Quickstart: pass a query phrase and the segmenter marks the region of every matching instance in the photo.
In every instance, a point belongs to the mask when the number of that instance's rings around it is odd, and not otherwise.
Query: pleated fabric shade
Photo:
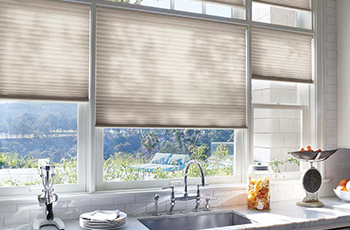
[[[279,6],[292,8],[302,10],[311,10],[311,4],[310,0],[254,0],[252,1],[263,3],[275,5]]]
[[[313,36],[297,33],[280,31],[271,29],[259,28],[253,28],[252,33],[252,79],[286,81],[304,83],[312,83],[312,46]]]
[[[246,127],[246,27],[173,16],[98,7],[97,12],[97,71],[96,94],[96,125],[102,127],[140,127],[163,128],[242,128]]]
[[[84,5],[45,0],[0,0],[0,98],[23,99],[35,99],[69,101],[88,101],[89,73],[89,6]]]

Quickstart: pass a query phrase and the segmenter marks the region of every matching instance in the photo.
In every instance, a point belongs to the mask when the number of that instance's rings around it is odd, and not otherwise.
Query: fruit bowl
[[[350,202],[350,192],[346,191],[341,191],[336,189],[332,189],[334,190],[334,192],[338,198],[346,202]]]

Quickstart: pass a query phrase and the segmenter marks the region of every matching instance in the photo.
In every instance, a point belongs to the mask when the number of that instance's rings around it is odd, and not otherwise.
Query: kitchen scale
[[[318,169],[314,167],[314,163],[316,163],[324,161],[334,154],[338,150],[329,150],[327,151],[316,152],[312,151],[302,151],[288,152],[291,156],[298,160],[310,163],[310,168],[303,173],[301,177],[302,186],[305,191],[306,195],[302,201],[297,201],[297,205],[304,207],[322,207],[325,205],[318,199],[318,192],[321,186],[322,182],[322,178],[321,174]]]

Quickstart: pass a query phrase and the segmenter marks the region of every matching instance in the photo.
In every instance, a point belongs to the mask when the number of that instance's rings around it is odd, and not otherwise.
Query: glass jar
[[[260,163],[250,166],[248,172],[248,209],[255,210],[270,210],[270,173],[268,165],[264,165]]]

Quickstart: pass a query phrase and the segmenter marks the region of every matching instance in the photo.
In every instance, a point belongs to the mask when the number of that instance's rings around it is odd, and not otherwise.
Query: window
[[[56,168],[55,172],[56,176],[55,180],[56,184],[77,184],[77,109],[78,107],[76,103],[55,103],[33,102],[22,102],[0,101],[0,187],[35,185],[41,184],[40,172],[38,168],[41,164],[46,163],[54,164]]]
[[[32,39],[34,46],[28,49],[25,43],[8,45],[4,40],[1,50],[7,50],[0,58],[0,65],[6,66],[7,79],[0,75],[0,188],[0,196],[15,191],[40,189],[39,165],[46,162],[56,165],[56,175],[57,191],[91,191],[109,189],[147,188],[182,183],[185,164],[191,159],[200,160],[209,184],[241,182],[247,174],[242,169],[255,162],[269,162],[278,175],[300,174],[299,162],[292,160],[286,152],[310,143],[313,116],[316,111],[315,100],[316,90],[316,65],[315,48],[316,40],[314,12],[308,0],[292,1],[260,0],[114,0],[99,1],[87,0],[83,4],[58,1],[46,1],[50,11],[60,9],[57,16],[45,21],[47,11],[40,11],[39,15],[30,4],[21,4],[8,0],[3,0],[0,5],[5,7],[10,1],[19,16],[15,16],[22,24],[7,19],[14,14],[0,15],[0,24],[11,22],[14,29],[8,30],[10,42],[19,34]],[[43,28],[52,29],[43,43],[34,37],[41,37],[40,30],[26,26],[30,21],[21,15],[29,9],[31,21],[40,21]],[[189,184],[198,184],[198,171],[191,166]],[[68,33],[77,40],[60,43],[55,39]],[[40,88],[29,76],[37,76],[40,72]],[[13,71],[11,60],[15,60],[20,67]],[[31,55],[33,47],[44,55]],[[22,61],[28,55],[32,58],[30,63]],[[76,20],[56,20],[67,16]],[[13,99],[20,100],[25,98],[29,101],[7,101]],[[305,5],[300,7],[293,5],[301,2]],[[46,58],[50,58],[50,66],[45,62]],[[52,81],[53,72],[58,80]]]
[[[245,8],[243,2],[245,1],[237,0],[232,2],[224,0],[221,2],[225,2],[223,3],[220,2],[221,0],[186,0],[105,0],[107,1],[137,5],[159,8],[164,9],[169,9],[186,12],[198,14],[203,14],[221,17],[228,18],[245,19]],[[242,2],[242,5],[239,3]]]
[[[176,0],[175,3],[175,10],[179,10],[189,12],[198,13],[202,13],[202,3],[198,1],[184,0]]]
[[[104,181],[108,182],[113,181],[132,181],[183,178],[184,169],[188,161],[193,159],[199,161],[203,168],[206,177],[221,176],[230,176],[234,175],[234,163],[235,159],[234,146],[234,130],[216,130],[170,129],[118,129],[108,128],[104,130],[104,149],[103,153],[104,163]],[[190,176],[198,176],[198,169],[190,170]]]
[[[141,5],[155,7],[167,9],[170,9],[170,0],[141,0],[140,3]]]
[[[288,155],[286,152],[299,149],[304,143],[308,143],[307,137],[308,127],[308,106],[309,94],[308,85],[293,83],[282,83],[270,81],[264,81],[254,80],[252,85],[253,103],[253,140],[254,152],[253,156],[254,162],[269,162],[274,173],[289,172],[296,172],[300,171],[300,162],[295,160]]]
[[[273,24],[286,26],[302,28],[307,29],[312,29],[312,15],[311,11],[292,9],[294,8],[283,7],[266,4],[255,2],[253,2],[253,12],[252,10],[253,16],[253,21]]]
[[[259,0],[252,0],[252,17],[253,23],[252,32],[252,132],[253,158],[254,162],[268,162],[277,175],[290,176],[292,172],[300,172],[300,162],[289,156],[286,152],[297,150],[302,146],[311,144],[310,134],[311,116],[311,91],[312,85],[301,83],[314,83],[314,38],[311,2],[309,0],[291,1]],[[285,28],[281,29],[280,24]]]
[[[225,5],[215,4],[207,3],[206,6],[206,14],[211,15],[225,17],[230,18],[232,15],[232,11],[233,11],[231,7]],[[240,18],[242,17],[237,17]]]

